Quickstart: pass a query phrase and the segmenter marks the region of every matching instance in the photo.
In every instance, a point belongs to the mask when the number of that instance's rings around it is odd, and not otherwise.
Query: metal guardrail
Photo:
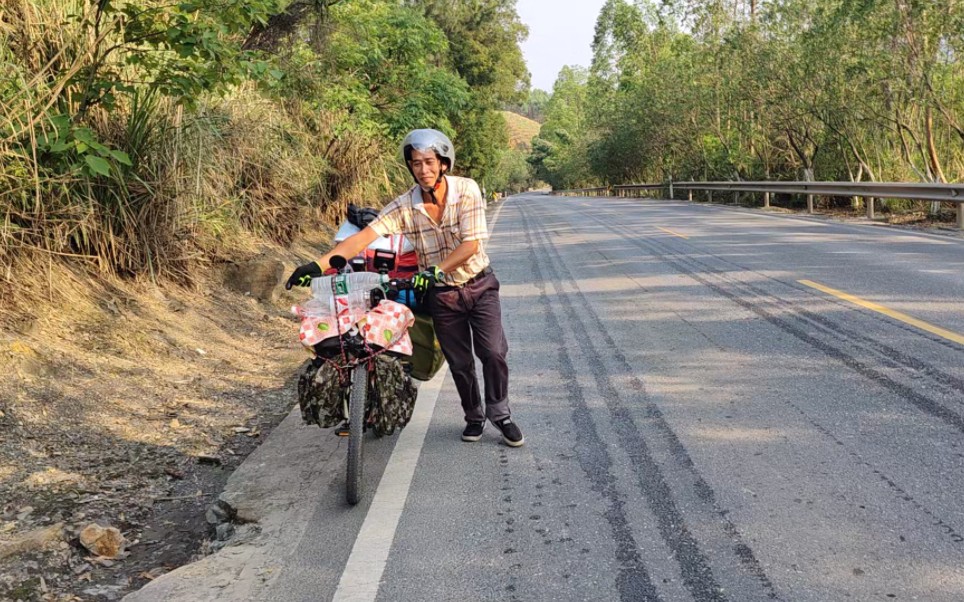
[[[807,196],[808,213],[814,213],[813,202],[815,196],[861,197],[865,199],[868,218],[873,219],[875,215],[875,199],[904,199],[926,201],[951,202],[957,204],[957,223],[959,228],[964,229],[964,184],[873,182],[740,181],[732,182],[671,182],[651,184],[618,185],[608,189],[582,189],[596,192],[592,196],[638,197],[656,191],[664,191],[669,198],[675,198],[675,190],[688,190],[688,200],[693,201],[693,191],[706,191],[711,203],[715,192],[734,193],[736,201],[740,193],[750,193],[763,194],[764,207],[769,207],[771,194],[794,194]],[[552,193],[570,196],[579,195],[579,190],[567,191],[555,191]]]
[[[558,196],[610,196],[610,187],[597,187],[595,188],[586,188],[556,191],[556,190],[551,191],[549,195]]]

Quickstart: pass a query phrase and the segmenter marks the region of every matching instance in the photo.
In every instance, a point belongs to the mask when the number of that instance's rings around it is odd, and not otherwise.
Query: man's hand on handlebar
[[[412,279],[412,287],[416,292],[423,293],[436,283],[441,281],[445,274],[436,266],[432,266],[422,272],[415,275]]]
[[[311,279],[323,276],[323,271],[317,262],[311,262],[303,265],[296,268],[288,279],[285,285],[286,290],[290,290],[294,286],[306,287],[310,286]]]

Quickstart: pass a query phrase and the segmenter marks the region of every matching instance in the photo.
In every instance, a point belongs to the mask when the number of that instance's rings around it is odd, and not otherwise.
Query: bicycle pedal
[[[339,437],[350,437],[350,427],[346,424],[335,429],[334,434]]]

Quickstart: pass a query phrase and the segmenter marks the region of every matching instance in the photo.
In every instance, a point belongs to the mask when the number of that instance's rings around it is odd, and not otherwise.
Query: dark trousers
[[[495,275],[491,272],[461,287],[434,287],[429,296],[429,307],[438,339],[459,393],[466,422],[498,421],[510,415],[508,400],[508,368],[506,359],[508,344],[503,331],[499,293],[500,285]],[[474,354],[482,361],[485,391],[485,403],[484,408],[476,375]]]

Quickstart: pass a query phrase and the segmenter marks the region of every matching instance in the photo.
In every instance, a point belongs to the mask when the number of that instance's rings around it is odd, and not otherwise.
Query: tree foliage
[[[524,97],[529,77],[518,45],[527,32],[515,13],[514,0],[465,0],[445,3],[423,0],[6,0],[0,8],[0,251],[0,272],[10,278],[10,267],[18,256],[39,250],[46,257],[77,258],[114,274],[187,274],[190,263],[224,251],[229,239],[247,232],[285,242],[322,216],[338,216],[347,200],[372,203],[392,195],[411,181],[398,156],[397,144],[409,129],[435,127],[453,136],[458,150],[457,172],[475,177],[492,190],[502,188],[517,172],[506,163],[507,135],[504,119],[493,109]]]
[[[442,30],[449,41],[449,48],[445,58],[458,74],[463,77],[479,98],[484,100],[490,107],[524,99],[528,88],[528,73],[520,46],[528,34],[526,26],[521,23],[515,9],[516,0],[413,0],[413,4],[421,8]]]
[[[587,133],[591,130],[588,122],[587,71],[578,68],[564,67],[554,85],[552,96],[546,107],[545,120],[538,135],[533,141],[533,146],[529,161],[533,168],[535,177],[548,183],[556,188],[567,188],[580,184],[588,184],[594,177],[589,169]]]
[[[459,170],[490,189],[503,188],[505,184],[495,171],[509,142],[504,119],[495,111],[508,103],[518,102],[526,97],[529,77],[519,44],[527,37],[527,29],[521,22],[515,10],[515,0],[412,0],[411,5],[419,9],[441,29],[448,42],[447,50],[438,58],[464,79],[471,91],[471,99],[455,123],[455,143],[458,149]]]
[[[964,5],[953,0],[689,0],[607,0],[597,21],[592,65],[584,86],[575,96],[567,83],[572,74],[563,71],[549,106],[567,104],[582,94],[588,99],[580,127],[547,117],[533,163],[545,181],[575,185],[669,179],[778,179],[958,181],[964,176]],[[567,153],[580,144],[586,148],[590,169],[575,171]]]
[[[551,96],[548,92],[540,89],[531,89],[524,101],[515,103],[506,103],[504,106],[505,109],[526,117],[540,123],[544,121],[545,117],[545,111]]]

